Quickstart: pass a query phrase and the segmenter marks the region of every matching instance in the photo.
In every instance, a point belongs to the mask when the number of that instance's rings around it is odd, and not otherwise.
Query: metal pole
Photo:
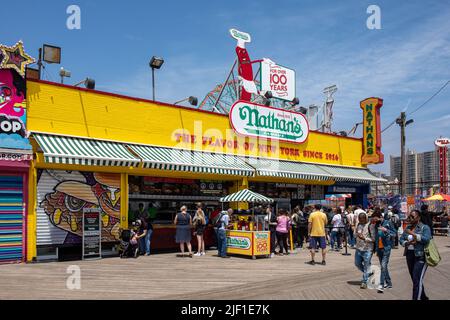
[[[401,124],[400,122],[401,132],[401,194],[403,198],[406,194],[406,165],[405,144],[405,128],[406,116],[405,112],[401,112],[400,118]]]
[[[155,101],[155,88],[154,73],[154,69],[152,66],[152,85],[153,97],[153,101]]]
[[[38,66],[39,74],[39,79],[41,79],[42,62],[42,48],[39,48]]]

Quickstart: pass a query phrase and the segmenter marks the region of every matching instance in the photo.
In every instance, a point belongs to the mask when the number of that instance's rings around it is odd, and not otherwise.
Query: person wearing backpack
[[[409,273],[413,282],[413,289],[412,300],[429,300],[425,292],[423,281],[427,268],[427,264],[425,254],[425,249],[431,239],[431,231],[428,225],[424,224],[421,218],[421,213],[417,210],[413,210],[407,218],[408,225],[400,238],[400,244],[405,247],[405,255]]]
[[[392,209],[392,214],[391,221],[394,227],[396,233],[395,235],[394,244],[393,248],[396,249],[398,248],[399,241],[399,237],[398,233],[399,229],[401,226],[401,222],[399,214],[399,210],[397,208],[393,208],[395,209]]]
[[[392,288],[392,283],[389,272],[388,268],[390,256],[391,255],[392,243],[395,236],[395,232],[394,227],[392,223],[389,219],[385,219],[379,207],[376,207],[372,215],[371,220],[375,227],[375,251],[379,259],[381,270],[380,283],[377,289],[378,293],[383,293],[385,288]]]
[[[229,224],[230,219],[229,216],[233,213],[233,209],[229,208],[228,211],[222,211],[218,216],[214,223],[214,227],[217,233],[218,245],[218,257],[225,258],[230,258],[227,254],[227,245],[226,230]]]
[[[307,240],[308,232],[308,222],[306,210],[304,213],[301,209],[299,209],[298,214],[298,220],[297,224],[299,236],[300,240],[299,245],[300,248],[303,248],[303,243],[307,244],[308,238]]]
[[[291,222],[293,239],[293,243],[296,249],[298,246],[299,248],[299,208],[298,206],[294,208],[293,213],[291,217]]]

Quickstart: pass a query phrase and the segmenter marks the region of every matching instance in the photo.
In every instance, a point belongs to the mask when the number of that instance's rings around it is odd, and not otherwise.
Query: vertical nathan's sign
[[[291,101],[296,97],[295,71],[291,69],[278,65],[269,59],[265,59],[261,62],[260,75],[260,91],[271,91],[274,98],[276,98]]]
[[[360,102],[360,106],[363,110],[363,126],[364,124],[363,133],[363,152],[361,162],[364,164],[369,164],[384,163],[384,156],[381,151],[381,138],[380,115],[380,109],[383,104],[383,99],[371,97],[364,100]]]

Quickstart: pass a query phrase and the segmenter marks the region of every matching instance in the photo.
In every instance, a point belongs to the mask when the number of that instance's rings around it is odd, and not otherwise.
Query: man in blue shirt
[[[233,209],[228,209],[228,211],[224,211],[221,213],[220,222],[220,226],[219,226],[217,231],[218,237],[218,256],[224,258],[229,258],[229,256],[227,256],[227,247],[226,230],[229,224],[230,219],[229,215],[233,214]]]

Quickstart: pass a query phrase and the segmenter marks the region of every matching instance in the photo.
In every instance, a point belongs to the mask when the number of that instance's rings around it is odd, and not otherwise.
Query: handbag
[[[434,267],[438,265],[441,260],[441,257],[438,250],[436,245],[433,239],[431,239],[428,244],[424,249],[426,261],[429,266]]]

